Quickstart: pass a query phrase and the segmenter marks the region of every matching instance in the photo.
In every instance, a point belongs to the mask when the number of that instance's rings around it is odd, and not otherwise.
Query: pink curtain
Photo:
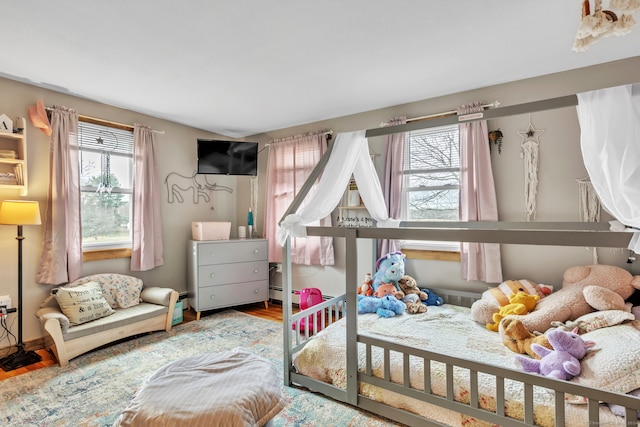
[[[313,169],[327,149],[326,132],[318,132],[312,134],[300,135],[279,140],[275,140],[270,143],[266,184],[265,219],[265,236],[269,242],[269,262],[282,263],[282,249],[279,245],[277,235],[280,228],[278,224],[284,214],[303,185]],[[329,237],[310,236],[303,238],[292,238],[291,245],[291,260],[292,264],[317,265],[334,265],[334,259],[333,239]],[[322,219],[311,225],[331,226],[331,219],[330,215]],[[308,195],[309,197],[315,192],[312,188]]]
[[[487,124],[485,120],[459,124],[459,131],[461,154],[460,217],[461,221],[498,221],[498,214],[495,187],[493,178],[489,146]],[[462,278],[466,280],[480,280],[489,283],[502,283],[501,253],[499,244],[493,244],[461,242],[461,262]],[[458,115],[474,113],[483,111],[482,103],[477,102],[469,105],[464,105],[458,108]]]
[[[80,277],[82,272],[82,249],[80,207],[80,193],[78,139],[78,115],[76,111],[55,105],[51,112],[51,122],[52,132],[50,142],[50,157],[49,161],[50,173],[48,197],[44,225],[43,248],[36,278],[37,283],[52,285],[67,283]]]
[[[145,125],[134,124],[134,162],[135,174],[133,200],[133,236],[131,260],[131,271],[146,271],[164,264],[160,207],[160,186],[158,178],[154,136],[153,131]]]
[[[387,136],[385,163],[383,178],[383,196],[388,210],[389,218],[400,219],[401,215],[402,201],[403,167],[405,133],[396,133]],[[378,243],[378,256],[395,252],[400,250],[400,240],[382,239]],[[400,117],[390,120],[387,124],[391,126],[397,125],[406,124],[406,117]]]

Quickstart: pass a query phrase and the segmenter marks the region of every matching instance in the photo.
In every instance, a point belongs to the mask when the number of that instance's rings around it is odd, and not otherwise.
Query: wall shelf
[[[15,124],[22,127],[23,131],[16,133],[0,132],[0,154],[7,150],[15,153],[15,158],[0,155],[0,174],[14,174],[16,177],[16,183],[9,183],[0,178],[0,191],[17,191],[20,196],[26,196],[28,192],[27,169],[27,156],[25,118],[21,118],[22,123]]]

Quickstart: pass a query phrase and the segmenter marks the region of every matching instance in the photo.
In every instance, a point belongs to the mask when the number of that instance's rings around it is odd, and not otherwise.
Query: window
[[[79,120],[78,127],[78,145],[79,143],[82,239],[83,250],[101,250],[121,248],[130,248],[132,244],[131,221],[132,213],[133,175],[133,130],[120,128]]]
[[[458,131],[457,125],[408,132],[405,134],[402,221],[459,221],[460,182],[460,151]],[[455,242],[441,242],[405,241],[402,246],[409,248],[454,251],[459,251],[459,244]]]

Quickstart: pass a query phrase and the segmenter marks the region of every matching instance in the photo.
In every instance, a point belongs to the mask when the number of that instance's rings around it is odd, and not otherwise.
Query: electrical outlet
[[[4,296],[0,296],[0,306],[5,306],[7,309],[12,307],[11,302],[11,297],[8,295],[2,295]]]

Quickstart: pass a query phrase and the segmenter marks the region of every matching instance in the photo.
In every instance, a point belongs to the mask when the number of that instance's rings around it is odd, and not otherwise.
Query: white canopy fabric
[[[592,183],[604,208],[630,231],[635,232],[628,248],[640,254],[640,84],[630,84],[578,94],[578,105],[577,110],[581,131],[581,146],[584,163]]]
[[[377,221],[377,227],[392,228],[399,226],[400,220],[390,219],[386,208],[380,183],[369,152],[368,141],[365,135],[365,130],[337,134],[331,154],[316,188],[314,195],[306,200],[296,213],[288,215],[282,222],[277,236],[280,245],[284,246],[288,237],[306,237],[306,226],[310,226],[331,213],[338,205],[353,173],[362,200],[372,218]]]

